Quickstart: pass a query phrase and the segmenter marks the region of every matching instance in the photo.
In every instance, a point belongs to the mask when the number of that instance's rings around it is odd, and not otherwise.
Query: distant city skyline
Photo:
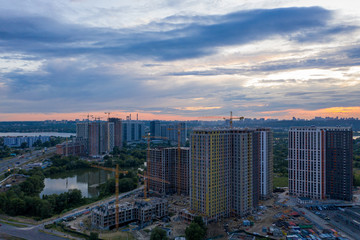
[[[182,1],[164,0],[115,1],[75,0],[54,1],[36,0],[3,0],[0,7],[0,121],[16,121],[58,119],[81,119],[89,112],[98,116],[105,116],[102,112],[117,112],[122,119],[131,112],[138,113],[142,120],[193,120],[211,116],[227,116],[230,110],[236,115],[251,118],[276,118],[280,119],[324,117],[360,117],[359,95],[360,91],[360,3],[352,0],[334,1],[273,0],[237,1],[233,0],[201,1],[186,0]]]
[[[337,118],[360,118],[360,107],[358,108],[346,108],[322,109],[319,111],[304,111],[294,110],[283,116],[271,115],[257,115],[253,116],[241,114],[233,111],[234,116],[243,116],[246,118],[255,118],[259,119],[262,118],[269,119],[290,120],[294,117],[298,119],[305,119],[309,120],[318,117],[327,118],[325,117]],[[77,119],[81,120],[86,119],[88,114],[98,117],[101,117],[101,120],[107,120],[107,115],[103,112],[95,112],[63,113],[28,113],[0,114],[0,121],[34,121],[57,120],[57,121],[64,120],[73,120]],[[140,120],[146,120],[148,121],[153,120],[173,121],[175,120],[182,121],[193,120],[208,121],[222,120],[222,117],[229,117],[229,112],[226,112],[222,115],[211,115],[211,112],[206,115],[190,117],[187,116],[145,113],[137,112],[119,112],[113,111],[111,117],[116,117],[124,119],[132,113],[132,120],[136,120],[136,114],[138,114]]]

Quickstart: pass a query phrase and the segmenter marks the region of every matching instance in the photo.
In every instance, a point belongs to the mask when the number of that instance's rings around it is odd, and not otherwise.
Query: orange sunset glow
[[[360,118],[360,106],[356,106],[352,107],[337,107],[314,110],[294,109],[290,109],[278,111],[266,111],[262,112],[256,116],[244,116],[247,118],[258,118],[263,117],[267,119],[282,119],[286,120],[294,117],[304,119],[312,119],[315,117],[331,117],[348,118],[352,117],[356,118]],[[64,120],[87,119],[88,114],[106,121],[107,117],[104,110],[104,112],[92,112],[86,113],[82,112],[76,113],[48,113],[50,114],[33,113],[17,114],[19,113],[5,114],[0,114],[0,121],[33,121],[56,120]],[[215,120],[220,120],[224,117],[228,117],[228,114],[210,116],[212,115],[206,115],[194,117],[165,114],[159,114],[139,112],[140,113],[132,112],[111,112],[110,117],[115,117],[124,119],[131,114],[131,119],[136,121],[136,113],[138,116],[139,120],[166,120],[170,121],[177,120],[181,121],[192,120],[210,121]]]

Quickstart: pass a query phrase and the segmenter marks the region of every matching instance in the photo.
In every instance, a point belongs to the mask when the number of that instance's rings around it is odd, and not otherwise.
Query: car
[[[1,224],[0,224],[1,227],[3,225]]]

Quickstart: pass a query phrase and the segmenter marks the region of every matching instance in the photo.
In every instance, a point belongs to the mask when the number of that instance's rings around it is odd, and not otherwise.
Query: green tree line
[[[32,217],[36,219],[44,219],[71,209],[76,208],[82,205],[99,200],[115,193],[115,179],[111,179],[100,186],[100,192],[99,197],[90,199],[83,197],[80,190],[76,189],[70,190],[67,192],[59,194],[44,195],[41,199],[39,195],[42,191],[44,187],[44,181],[45,177],[55,173],[63,172],[69,170],[85,168],[89,168],[91,166],[88,162],[72,156],[66,157],[56,155],[50,159],[52,162],[52,166],[45,169],[37,168],[28,171],[20,170],[18,173],[30,176],[23,182],[13,186],[5,192],[0,193],[0,213],[7,214],[13,216],[25,216]],[[138,180],[135,172],[129,171],[128,174],[119,176],[119,192],[126,192],[136,188]],[[5,175],[11,174],[10,172]]]
[[[52,157],[51,156],[50,160],[53,164],[51,166],[43,170],[45,176],[49,176],[53,174],[58,173],[64,172],[70,170],[91,168],[90,163],[84,160],[81,160],[79,157],[75,156],[70,156],[66,157],[58,155],[56,155]]]

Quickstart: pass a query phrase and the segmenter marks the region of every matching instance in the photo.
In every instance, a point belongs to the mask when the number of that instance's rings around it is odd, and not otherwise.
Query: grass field
[[[274,175],[273,182],[274,188],[279,187],[288,187],[288,177],[285,177],[281,176],[281,177]]]
[[[27,225],[20,224],[11,222],[3,221],[0,220],[1,225],[2,224],[5,224],[21,228],[28,227]]]
[[[135,239],[131,233],[127,232],[111,232],[107,233],[102,233],[98,236],[102,239],[107,240],[114,240],[112,239],[119,240],[133,240]]]
[[[26,240],[23,238],[21,238],[9,235],[4,233],[0,233],[0,239],[11,240]]]

